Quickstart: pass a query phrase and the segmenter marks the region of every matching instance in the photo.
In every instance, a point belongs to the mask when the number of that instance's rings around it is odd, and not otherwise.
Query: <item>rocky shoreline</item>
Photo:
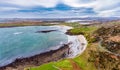
[[[14,70],[12,69],[17,70],[24,70],[24,68],[34,66],[39,66],[39,65],[53,61],[57,61],[58,60],[63,59],[67,56],[65,55],[68,54],[69,50],[69,44],[64,44],[63,46],[56,50],[52,50],[48,52],[43,53],[36,55],[30,57],[17,59],[13,62],[12,63],[2,67],[0,67],[0,70]]]

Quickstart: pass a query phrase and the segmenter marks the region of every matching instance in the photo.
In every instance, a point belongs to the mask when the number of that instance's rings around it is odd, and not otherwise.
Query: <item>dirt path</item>
[[[78,64],[71,59],[69,59],[70,62],[73,68],[73,70],[82,70]]]

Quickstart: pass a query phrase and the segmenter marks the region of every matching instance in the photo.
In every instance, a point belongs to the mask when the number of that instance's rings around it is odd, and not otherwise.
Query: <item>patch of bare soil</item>
[[[82,70],[78,64],[71,59],[69,59],[70,62],[73,68],[72,70]]]
[[[118,35],[116,36],[112,36],[108,38],[109,41],[120,42],[120,36]]]

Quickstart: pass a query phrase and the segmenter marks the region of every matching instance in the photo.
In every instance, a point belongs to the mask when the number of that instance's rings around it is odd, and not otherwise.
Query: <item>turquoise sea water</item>
[[[48,51],[52,48],[53,48],[61,44],[62,43],[67,43],[68,40],[67,35],[63,34],[65,33],[63,32],[57,27],[41,26],[29,26],[25,27],[21,27],[5,28],[0,28],[0,66],[2,66],[10,63],[16,59],[16,58],[27,57],[37,54]],[[50,29],[54,30],[58,30],[56,31],[55,31],[47,33],[36,33],[37,31],[48,30],[52,30]]]

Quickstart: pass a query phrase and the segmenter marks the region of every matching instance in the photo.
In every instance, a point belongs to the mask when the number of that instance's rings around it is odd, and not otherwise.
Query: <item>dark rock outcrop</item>
[[[35,33],[47,33],[55,31],[58,31],[56,30],[45,30],[43,31],[38,31]]]
[[[66,57],[66,54],[68,54],[69,48],[69,44],[64,44],[62,47],[56,50],[52,50],[48,52],[39,54],[37,55],[25,58],[17,59],[12,63],[8,65],[1,67],[0,66],[0,70],[14,70],[12,69],[19,70],[24,70],[24,68],[34,66],[39,66],[39,65],[53,61],[56,61],[62,59]]]

